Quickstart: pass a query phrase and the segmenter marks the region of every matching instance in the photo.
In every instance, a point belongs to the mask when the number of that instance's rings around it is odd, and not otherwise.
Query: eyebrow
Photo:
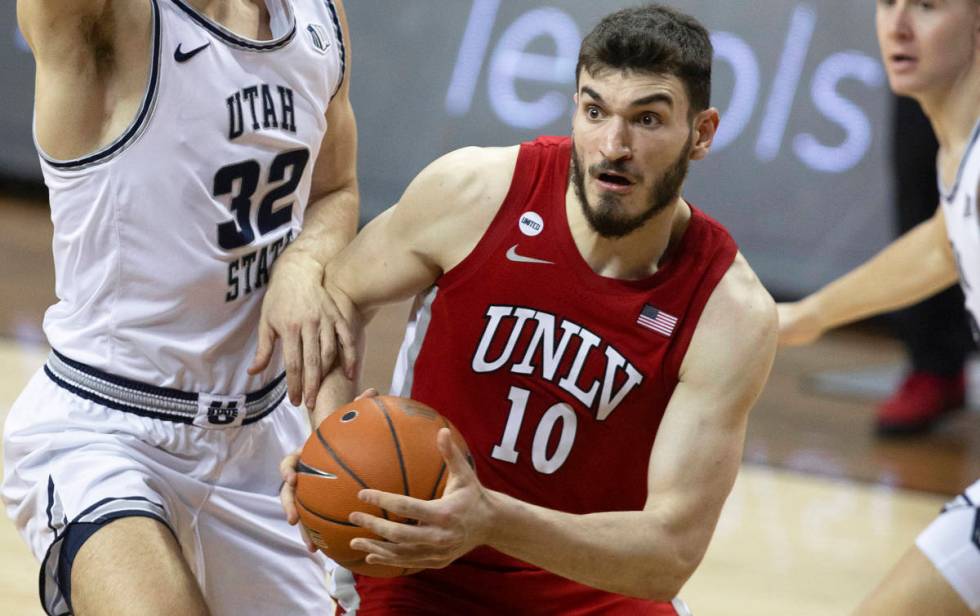
[[[663,93],[655,93],[632,101],[628,106],[633,107],[644,106],[653,103],[660,102],[665,104],[669,107],[673,108],[674,100],[669,94]],[[599,102],[605,102],[601,95],[589,86],[584,86],[580,89],[583,93],[588,95],[595,100]]]

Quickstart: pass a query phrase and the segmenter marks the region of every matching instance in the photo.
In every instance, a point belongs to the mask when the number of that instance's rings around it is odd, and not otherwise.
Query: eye
[[[585,112],[587,117],[592,120],[595,120],[600,118],[602,114],[600,109],[594,105],[587,105]]]
[[[640,125],[648,127],[657,125],[659,122],[659,118],[655,114],[651,113],[643,113],[638,118]]]

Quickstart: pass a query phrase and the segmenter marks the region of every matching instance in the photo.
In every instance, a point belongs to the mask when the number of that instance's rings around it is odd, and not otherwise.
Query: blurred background
[[[696,614],[845,614],[899,556],[946,499],[980,475],[980,430],[971,387],[965,411],[918,438],[886,441],[873,435],[874,408],[899,385],[908,364],[901,344],[878,322],[838,331],[813,347],[781,351],[771,381],[753,414],[742,471],[706,559],[683,593]],[[800,298],[868,258],[895,236],[894,190],[889,164],[893,108],[874,34],[874,1],[672,0],[668,3],[699,18],[710,29],[716,53],[712,99],[723,120],[709,158],[692,165],[684,196],[726,225],[767,287],[779,298]],[[359,126],[362,224],[393,203],[411,178],[436,157],[465,145],[510,145],[544,134],[569,133],[578,42],[604,14],[636,2],[568,0],[346,0],[353,50],[352,99]],[[34,62],[17,30],[13,0],[0,0],[0,217],[0,373],[0,417],[46,354],[40,324],[44,308],[54,301],[50,251],[50,222],[31,134]],[[0,612],[36,615],[36,567],[9,522],[0,522]],[[373,324],[365,384],[385,387],[406,307],[396,305]]]
[[[716,53],[712,104],[721,110],[722,125],[709,159],[693,166],[686,195],[729,227],[757,271],[775,291],[792,295],[808,291],[875,253],[890,237],[889,189],[883,162],[888,125],[888,91],[873,35],[873,2],[848,0],[828,2],[688,0],[672,4],[700,18],[711,31]],[[350,0],[347,7],[353,42],[352,99],[359,122],[363,218],[368,219],[394,202],[412,177],[429,161],[464,145],[511,145],[541,134],[566,134],[570,128],[575,65],[580,38],[605,14],[629,2],[490,0]],[[14,1],[3,1],[0,66],[3,112],[0,116],[0,171],[7,176],[38,182],[40,173],[31,137],[33,61],[16,28]]]

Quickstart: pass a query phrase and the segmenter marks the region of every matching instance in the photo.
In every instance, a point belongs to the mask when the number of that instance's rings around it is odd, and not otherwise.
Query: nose
[[[622,118],[613,118],[604,125],[604,133],[600,148],[601,154],[608,160],[614,161],[619,160],[628,159],[632,157],[632,151],[629,131],[627,123]]]
[[[887,35],[891,40],[903,41],[912,37],[912,30],[910,21],[909,8],[908,3],[900,1],[891,6],[885,17],[885,26]]]

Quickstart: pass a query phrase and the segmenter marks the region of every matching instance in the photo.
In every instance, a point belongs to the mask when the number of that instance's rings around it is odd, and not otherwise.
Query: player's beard
[[[678,197],[687,173],[690,153],[693,146],[690,133],[688,140],[679,156],[653,184],[649,192],[646,209],[634,217],[622,216],[620,200],[626,197],[606,192],[601,196],[593,208],[586,195],[585,184],[585,175],[582,170],[582,163],[573,144],[571,172],[573,185],[584,215],[594,231],[604,238],[621,238],[640,228],[651,218],[665,208]],[[613,161],[604,160],[589,167],[589,175],[596,178],[600,173],[608,171],[631,175],[623,161]],[[636,177],[637,184],[643,177]]]

